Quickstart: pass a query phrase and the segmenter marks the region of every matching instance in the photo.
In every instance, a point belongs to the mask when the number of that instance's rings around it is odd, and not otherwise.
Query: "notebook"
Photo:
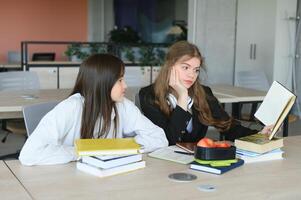
[[[244,161],[240,159],[236,159],[237,161],[233,163],[232,163],[228,166],[212,166],[209,164],[201,164],[196,161],[192,162],[190,166],[190,168],[196,170],[210,173],[217,174],[219,175],[227,172],[238,167],[242,166],[244,163]]]
[[[148,154],[148,156],[155,158],[161,159],[165,160],[179,163],[183,164],[187,164],[191,163],[194,159],[194,156],[192,155],[187,155],[187,152],[178,147],[174,145],[175,146],[172,146],[161,148],[155,151]]]

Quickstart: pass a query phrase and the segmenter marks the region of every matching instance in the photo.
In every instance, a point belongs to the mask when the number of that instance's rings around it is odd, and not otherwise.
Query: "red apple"
[[[224,141],[219,141],[221,142],[215,142],[216,147],[224,148],[228,148],[232,146],[228,143]]]
[[[208,138],[204,137],[206,138],[201,139],[197,144],[197,146],[202,147],[212,148],[216,147],[214,141],[212,139]]]

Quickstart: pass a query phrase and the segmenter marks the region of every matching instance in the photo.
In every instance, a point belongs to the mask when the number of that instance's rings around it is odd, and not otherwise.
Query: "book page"
[[[296,97],[295,96],[291,98],[283,111],[275,124],[275,125],[273,129],[271,135],[270,133],[269,139],[271,140],[276,133],[280,127],[282,123],[285,119],[286,115],[287,116],[295,101]]]
[[[266,126],[271,125],[275,125],[272,137],[278,129],[283,121],[285,117],[284,115],[288,114],[289,110],[290,109],[292,105],[290,104],[289,103],[293,97],[295,100],[295,95],[288,90],[286,88],[276,81],[274,81],[272,85],[262,103],[257,111],[254,116],[259,120]],[[290,105],[290,108],[288,108],[288,105]],[[286,110],[288,112],[283,112]]]

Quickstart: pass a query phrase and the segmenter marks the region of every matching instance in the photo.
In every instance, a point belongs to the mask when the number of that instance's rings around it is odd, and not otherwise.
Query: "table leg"
[[[241,108],[242,104],[238,102],[239,103],[232,103],[232,117],[236,119],[240,119],[241,117]]]
[[[287,137],[288,135],[288,126],[289,120],[287,115],[283,123],[283,137]]]

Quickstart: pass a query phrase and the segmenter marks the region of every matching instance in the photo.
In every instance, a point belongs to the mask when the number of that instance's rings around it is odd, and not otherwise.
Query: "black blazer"
[[[198,118],[198,111],[192,105],[192,114],[178,106],[173,110],[169,118],[164,114],[154,102],[154,98],[155,100],[153,85],[151,85],[141,89],[139,92],[140,103],[142,111],[146,117],[147,117],[155,124],[164,129],[167,138],[169,142],[169,145],[173,145],[177,142],[196,142],[205,137],[208,127],[200,122]],[[224,110],[214,95],[209,87],[203,86],[206,93],[206,98],[214,118],[228,120],[229,116]],[[257,130],[252,130],[248,128],[241,126],[238,121],[234,120],[229,130],[221,133],[225,135],[226,140],[234,141],[234,139],[244,136],[254,134],[258,132]],[[192,124],[193,128],[191,133],[188,133],[186,130],[187,125],[192,117]]]

